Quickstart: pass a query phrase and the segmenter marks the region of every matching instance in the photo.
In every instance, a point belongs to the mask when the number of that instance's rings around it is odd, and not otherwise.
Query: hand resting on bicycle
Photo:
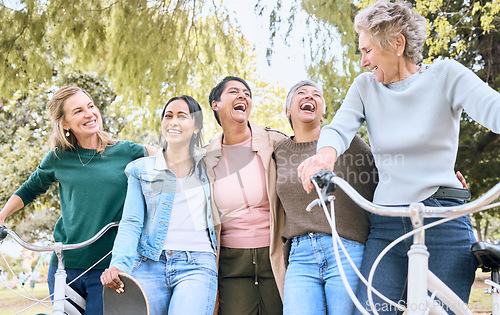
[[[333,171],[334,165],[337,158],[337,151],[332,147],[325,147],[320,149],[317,154],[304,160],[297,168],[298,175],[302,182],[303,187],[306,192],[310,193],[314,187],[311,181],[311,177],[317,173],[322,170],[328,170]]]

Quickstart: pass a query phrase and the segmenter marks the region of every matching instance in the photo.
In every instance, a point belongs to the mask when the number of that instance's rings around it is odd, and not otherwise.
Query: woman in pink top
[[[276,191],[276,167],[272,154],[276,145],[287,136],[270,128],[263,128],[248,121],[252,103],[251,89],[243,79],[236,77],[226,77],[210,92],[209,101],[215,117],[223,130],[222,134],[212,140],[208,146],[205,160],[207,171],[212,187],[213,196],[212,203],[219,217],[214,219],[215,223],[221,223],[219,231],[220,239],[219,274],[219,314],[282,314],[282,293],[285,270],[280,237],[283,220],[282,212],[277,211],[278,205]]]

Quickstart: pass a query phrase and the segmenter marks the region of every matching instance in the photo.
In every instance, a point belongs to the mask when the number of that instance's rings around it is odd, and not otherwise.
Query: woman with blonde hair
[[[47,106],[53,126],[53,132],[50,142],[52,148],[29,178],[9,199],[0,213],[0,224],[4,225],[7,217],[22,208],[48,189],[53,183],[58,182],[61,211],[61,215],[54,228],[54,241],[66,244],[73,244],[88,240],[107,224],[121,219],[127,184],[127,179],[124,173],[125,166],[130,162],[155,150],[131,142],[114,140],[103,128],[101,115],[88,92],[76,86],[65,86],[58,90],[50,99]],[[63,252],[68,282],[79,277],[71,286],[87,300],[85,314],[102,314],[102,286],[99,278],[103,270],[109,265],[110,257],[106,257],[112,248],[116,231],[110,231],[93,244],[84,248]],[[57,257],[53,254],[49,270],[48,280],[50,293],[54,292],[54,277],[57,266]]]
[[[322,129],[316,155],[303,162],[297,170],[306,191],[312,191],[311,176],[323,169],[333,170],[333,163],[347,148],[361,124],[366,121],[370,143],[379,175],[379,182],[374,195],[374,203],[395,206],[421,202],[428,206],[454,206],[462,204],[471,197],[457,178],[454,169],[458,146],[460,120],[463,109],[473,119],[496,133],[500,133],[500,94],[486,84],[469,69],[454,60],[439,60],[431,64],[421,63],[423,47],[427,37],[425,19],[414,11],[407,2],[391,2],[379,1],[359,12],[355,19],[355,28],[359,36],[359,49],[362,53],[361,66],[368,68],[371,72],[361,74],[353,82],[342,105],[328,126]],[[429,268],[467,303],[477,263],[469,248],[475,240],[469,217],[464,216],[429,229],[426,234],[426,244],[430,253]],[[408,239],[391,250],[382,260],[375,274],[373,284],[376,289],[397,303],[406,304],[407,251],[413,240]],[[373,215],[361,271],[366,276],[379,253],[391,242],[413,228],[409,218],[396,218]],[[381,313],[394,314],[397,310],[375,297],[375,304]],[[361,286],[359,293],[362,304],[366,306],[367,295],[365,286]],[[436,220],[426,219],[425,224]]]

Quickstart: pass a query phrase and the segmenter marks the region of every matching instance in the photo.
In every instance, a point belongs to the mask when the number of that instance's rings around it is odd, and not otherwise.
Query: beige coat
[[[284,223],[284,213],[283,208],[279,202],[276,191],[276,184],[277,178],[275,161],[272,155],[274,150],[278,143],[286,138],[286,134],[278,130],[267,127],[263,128],[253,123],[249,122],[252,133],[252,148],[262,160],[266,173],[267,192],[270,205],[270,256],[271,265],[276,282],[281,298],[283,298],[283,292],[285,272],[285,268],[283,256],[283,243],[281,239],[281,235]],[[205,157],[205,161],[207,173],[213,192],[215,175],[214,168],[221,159],[222,137],[222,133],[216,137],[206,146],[207,152]],[[220,214],[214,202],[213,198],[211,198],[214,220],[215,229],[219,246],[220,244],[220,233],[221,229]]]

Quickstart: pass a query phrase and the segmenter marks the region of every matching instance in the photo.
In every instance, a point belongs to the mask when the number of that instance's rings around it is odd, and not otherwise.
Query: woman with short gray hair
[[[365,32],[370,33],[375,43],[385,50],[389,50],[393,42],[394,38],[401,34],[404,36],[406,43],[403,53],[404,57],[415,64],[419,63],[422,59],[423,46],[427,38],[427,27],[425,18],[414,11],[407,2],[398,2],[392,3],[384,1],[380,1],[373,6],[359,12],[356,16],[354,22],[355,29],[358,34]]]
[[[361,11],[355,18],[355,27],[359,37],[359,49],[362,53],[361,66],[368,68],[371,72],[361,74],[353,82],[340,108],[328,126],[322,129],[316,155],[303,162],[297,169],[305,190],[312,191],[311,176],[323,169],[333,170],[333,162],[347,149],[361,124],[366,121],[370,143],[379,175],[379,183],[375,191],[374,203],[395,206],[421,202],[428,206],[453,206],[460,205],[470,198],[470,192],[464,189],[455,174],[454,168],[458,147],[460,120],[463,109],[473,119],[496,133],[500,133],[500,94],[486,84],[469,69],[454,60],[439,60],[431,64],[418,63],[422,60],[422,47],[426,40],[425,19],[417,14],[407,2],[391,2],[383,0],[377,2]],[[467,303],[478,263],[470,251],[470,247],[475,240],[468,215],[464,216],[427,230],[426,244],[430,253],[429,268]],[[375,274],[373,283],[375,288],[391,299],[401,304],[406,304],[407,250],[411,244],[410,238],[390,250],[382,260]],[[366,245],[361,272],[367,276],[376,257],[390,243],[398,237],[411,230],[412,225],[408,218],[396,218],[373,215],[371,221],[371,229]],[[376,297],[374,301],[380,314],[394,314],[396,310]],[[367,305],[366,288],[362,285],[358,291],[362,304]],[[424,225],[436,220],[427,218]]]
[[[284,287],[283,314],[291,315],[314,314],[352,314],[355,308],[349,297],[347,290],[343,286],[332,245],[332,230],[321,208],[314,208],[310,213],[303,210],[317,197],[303,190],[301,182],[297,178],[296,169],[303,160],[315,154],[326,106],[321,88],[315,83],[309,80],[302,80],[291,88],[286,99],[286,114],[295,135],[280,142],[274,151],[277,170],[277,179],[276,190],[285,215],[283,231],[280,236],[285,242],[284,256],[287,266]],[[335,195],[335,218],[337,230],[349,255],[356,266],[360,268],[370,224],[370,214],[357,206],[342,190],[336,190]],[[360,137],[356,135],[350,147],[335,164],[337,175],[348,181],[367,199],[372,200],[377,180],[377,174],[370,149]],[[359,279],[341,250],[342,268],[351,287],[355,292]]]

